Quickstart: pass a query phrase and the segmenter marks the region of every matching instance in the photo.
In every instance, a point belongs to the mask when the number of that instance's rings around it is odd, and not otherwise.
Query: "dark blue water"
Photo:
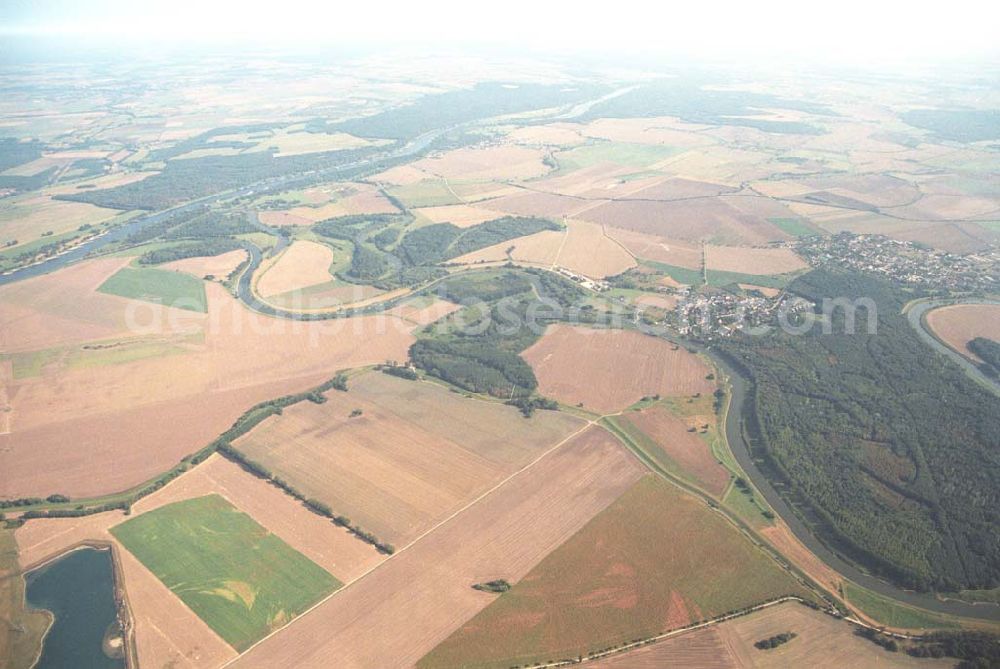
[[[54,623],[45,637],[41,656],[35,669],[121,669],[125,667],[124,659],[107,657],[103,649],[102,644],[106,631],[118,619],[114,596],[114,578],[110,551],[87,548],[73,551],[55,561],[29,573],[26,578],[26,600],[32,608],[49,610],[54,616]]]

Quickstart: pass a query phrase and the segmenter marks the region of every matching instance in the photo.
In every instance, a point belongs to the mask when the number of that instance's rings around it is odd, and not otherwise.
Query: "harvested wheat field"
[[[744,669],[734,658],[717,626],[711,626],[679,634],[654,644],[583,664],[588,669],[663,669],[667,667],[675,667],[687,669]]]
[[[132,258],[114,258],[108,257],[74,264],[60,271],[0,287],[0,351],[7,354],[36,351],[91,341],[136,335],[128,326],[128,314],[141,312],[142,323],[156,323],[159,327],[150,327],[143,334],[167,335],[200,331],[205,319],[202,314],[133,300],[97,292],[97,288],[113,275],[131,262]]]
[[[206,256],[187,258],[166,263],[158,267],[165,269],[188,273],[198,277],[212,276],[218,278],[225,278],[237,268],[241,263],[247,259],[247,251],[239,249],[214,256]]]
[[[397,546],[405,544],[581,426],[581,420],[558,412],[541,412],[529,421],[520,419],[517,409],[498,403],[466,398],[431,382],[413,382],[373,371],[351,379],[349,393],[329,392],[324,404],[302,403],[267,421],[234,444],[242,453],[276,473],[311,498],[318,499],[381,539]],[[361,416],[350,417],[354,409],[363,410]]]
[[[508,136],[513,142],[533,146],[571,146],[584,143],[586,140],[574,125],[557,123],[549,125],[519,127],[510,132]]]
[[[770,202],[764,198],[736,197],[719,197],[674,201],[617,200],[602,204],[576,215],[593,222],[643,233],[689,240],[704,240],[733,245],[750,245],[785,239],[789,236],[766,219],[770,217],[782,217],[782,213],[746,211],[753,206],[748,201],[755,199]],[[787,208],[782,210],[787,216]]]
[[[617,228],[607,227],[607,234],[626,248],[633,256],[689,269],[701,269],[703,258],[701,244],[694,242],[674,239]]]
[[[459,205],[448,205],[433,207],[425,207],[413,210],[415,214],[422,216],[435,223],[450,223],[461,228],[471,227],[483,222],[500,218],[504,214],[467,205],[461,204]]]
[[[675,308],[677,304],[677,298],[672,295],[656,294],[644,294],[637,297],[633,300],[634,304],[666,310],[671,310]]]
[[[545,192],[520,190],[522,191],[482,202],[478,206],[505,213],[524,216],[535,216],[551,218],[560,218],[568,216],[582,209],[588,209],[604,201],[593,201]]]
[[[456,258],[453,262],[469,264],[507,262],[508,256],[515,261],[535,265],[563,267],[579,274],[592,278],[602,278],[623,272],[636,264],[634,258],[614,240],[606,235],[601,226],[581,221],[567,220],[565,231],[546,231],[504,242]]]
[[[511,179],[528,179],[546,174],[550,169],[543,161],[546,152],[538,149],[510,145],[482,148],[462,148],[448,151],[438,156],[425,158],[413,163],[413,167],[424,172],[446,179],[459,179],[469,181],[495,181]]]
[[[473,590],[471,585],[500,577],[515,582],[626,490],[642,475],[642,467],[605,432],[592,426],[533,464],[404,550],[398,552],[362,579],[348,585],[289,626],[254,647],[234,663],[233,667],[406,667],[411,666],[478,611],[495,601],[495,595]]]
[[[265,225],[274,227],[293,226],[308,226],[315,222],[312,219],[302,216],[294,214],[289,211],[262,211],[258,213],[258,218],[261,223]]]
[[[334,280],[329,270],[334,258],[333,250],[326,245],[309,241],[297,240],[291,244],[273,264],[264,271],[256,281],[256,290],[263,298],[305,288]]]
[[[780,247],[754,248],[706,245],[705,254],[707,268],[711,270],[756,275],[780,274],[798,271],[808,268],[808,264],[804,261],[790,248]]]
[[[673,200],[700,197],[711,197],[736,192],[737,189],[726,185],[687,179],[680,177],[673,177],[632,193],[633,199],[666,200]]]
[[[0,482],[0,497],[43,496],[54,493],[81,496],[105,494],[138,484],[175,464],[183,455],[194,452],[224,430],[253,403],[310,388],[342,369],[393,359],[405,359],[414,324],[389,315],[307,322],[280,320],[259,315],[247,310],[216,283],[207,283],[208,315],[201,315],[202,337],[173,354],[92,366],[46,368],[45,373],[16,380],[8,387],[11,432],[0,436],[0,468],[7,474]],[[77,436],[71,443],[60,437],[70,431]],[[156,304],[138,313],[156,315]],[[30,281],[13,287],[24,289]]]
[[[620,411],[647,395],[689,395],[698,392],[709,393],[714,390],[713,382],[704,378],[713,371],[697,356],[662,339],[629,330],[601,330],[558,324],[549,327],[541,339],[521,354],[531,366],[538,379],[540,393],[566,404],[582,404],[587,409],[604,413]]]
[[[784,595],[811,596],[800,584],[724,519],[700,501],[653,474],[648,474],[574,536],[550,554],[508,591],[458,630],[417,664],[423,669],[465,666],[492,669],[577,657],[621,643],[648,637]]]
[[[0,239],[3,243],[16,242],[13,246],[21,245],[39,240],[43,233],[50,232],[57,235],[75,231],[82,225],[96,226],[123,214],[118,210],[98,207],[89,203],[58,200],[45,196],[35,196],[15,202],[0,204]]]
[[[854,634],[854,626],[793,602],[785,602],[748,615],[708,627],[683,633],[653,644],[583,665],[597,669],[659,669],[663,667],[683,667],[695,669],[773,669],[806,666],[822,669],[838,669],[842,667],[883,667],[887,669],[936,669],[954,666],[955,661],[946,659],[916,659],[902,652],[891,653]],[[760,650],[752,645],[756,641],[789,631],[799,636],[776,649]]]
[[[955,660],[939,659],[918,659],[901,652],[894,653],[883,650],[869,641],[854,634],[855,628],[848,623],[793,602],[786,602],[719,625],[719,630],[739,666],[760,669],[777,669],[786,667],[807,666],[819,669],[831,669],[843,667],[872,666],[895,668],[933,668],[954,666]],[[776,648],[764,651],[753,647],[754,642],[787,631],[795,632],[798,637]]]
[[[934,333],[949,346],[962,355],[976,362],[982,361],[966,347],[968,342],[978,337],[990,338],[996,340],[1000,335],[1000,305],[992,304],[961,304],[941,307],[930,311],[925,316],[927,325]]]
[[[662,405],[655,405],[636,412],[628,412],[622,415],[621,420],[649,438],[658,449],[682,476],[693,480],[706,490],[717,497],[721,497],[728,487],[731,477],[729,471],[719,463],[712,453],[708,443],[699,437],[697,432],[690,432],[691,426]]]

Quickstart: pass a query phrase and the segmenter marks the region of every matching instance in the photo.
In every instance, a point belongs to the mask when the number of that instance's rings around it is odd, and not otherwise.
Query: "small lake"
[[[117,612],[114,595],[114,580],[111,551],[85,548],[71,552],[29,573],[26,577],[26,600],[32,608],[49,610],[54,616],[54,622],[45,637],[41,656],[35,669],[121,669],[126,666],[123,657],[110,658],[104,649],[105,636],[111,631],[118,637]]]

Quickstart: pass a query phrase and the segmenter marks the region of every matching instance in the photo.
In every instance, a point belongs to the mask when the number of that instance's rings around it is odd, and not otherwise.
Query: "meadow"
[[[133,518],[111,529],[111,533],[204,621],[238,651],[244,650],[257,640],[286,623],[327,594],[342,586],[339,581],[219,496],[209,495],[171,504]]]
[[[98,288],[100,292],[203,313],[207,312],[207,299],[202,281],[189,275],[150,268],[125,267],[110,277]]]

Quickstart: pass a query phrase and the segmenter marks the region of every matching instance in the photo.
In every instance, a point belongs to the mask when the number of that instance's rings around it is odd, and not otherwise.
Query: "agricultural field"
[[[937,308],[927,313],[925,317],[927,324],[934,334],[957,352],[975,362],[982,362],[967,346],[970,341],[979,337],[995,339],[1000,336],[1000,305],[959,304]]]
[[[55,236],[77,231],[83,226],[94,227],[122,216],[122,211],[98,207],[91,204],[58,200],[45,196],[32,196],[21,200],[0,203],[0,242],[7,244],[13,242],[12,247],[17,248],[48,236]]]
[[[85,262],[63,271],[0,289],[6,350],[26,356],[65,345],[102,347],[111,342],[160,339],[169,354],[124,361],[115,349],[94,348],[64,359],[68,363],[85,354],[116,364],[69,365],[41,363],[45,373],[6,382],[9,432],[0,435],[0,466],[7,475],[0,481],[0,496],[18,497],[58,493],[76,496],[105,494],[133,486],[162,472],[215,438],[249,407],[261,401],[309,388],[327,379],[338,369],[405,358],[419,313],[404,320],[390,314],[296,324],[250,313],[216,283],[205,283],[208,314],[177,310],[97,292],[96,287],[122,267],[122,260],[111,258]],[[75,434],[74,449],[58,436],[69,429]],[[163,272],[172,277],[195,278],[173,272]],[[136,320],[130,329],[126,316],[131,313]],[[12,377],[8,361],[0,369]]]
[[[414,162],[412,167],[430,175],[447,180],[454,179],[466,181],[500,181],[510,179],[529,179],[546,174],[550,169],[543,161],[545,154],[540,150],[514,146],[496,146],[483,148],[465,148],[449,151],[437,156],[427,158]]]
[[[109,530],[127,519],[119,510],[78,518],[58,518],[34,520],[15,531],[21,566],[27,570],[83,541],[114,542],[134,622],[137,654],[143,666],[196,667],[219,664],[235,656],[235,650],[198,617],[169,589],[128,551],[122,550]],[[343,582],[351,581],[380,563],[385,558],[369,545],[311,511],[275,486],[250,474],[238,465],[216,455],[133,506],[132,515],[136,516],[181,501],[218,494],[269,531]]]
[[[113,535],[183,601],[234,648],[241,651],[277,627],[281,627],[318,600],[342,584],[216,494],[168,505],[129,520],[111,529]]]
[[[201,278],[212,276],[217,279],[225,278],[238,268],[240,264],[246,260],[248,255],[245,250],[239,249],[214,256],[200,256],[168,262],[158,266],[163,270],[170,270],[187,273],[196,277]]]
[[[200,280],[187,275],[152,268],[124,267],[99,286],[98,292],[165,305],[170,307],[199,312],[207,312],[207,307],[204,286]]]
[[[708,269],[722,272],[757,275],[783,274],[805,270],[809,266],[790,249],[785,247],[765,248],[745,248],[709,245],[705,246],[705,263]]]
[[[559,412],[539,412],[529,420],[521,418],[516,408],[477,399],[468,399],[434,383],[409,381],[375,371],[351,378],[349,393],[329,392],[325,404],[301,403],[268,420],[235,443],[236,448],[312,498],[317,499],[380,539],[396,546],[403,545],[542,453],[583,424],[579,419]]]
[[[638,200],[613,200],[574,214],[580,218],[600,224],[648,234],[657,235],[691,241],[704,240],[715,244],[736,245],[757,245],[789,239],[788,235],[769,220],[776,218],[791,218],[795,215],[785,206],[768,198],[721,196],[713,198],[698,198],[690,200],[668,201]]]
[[[996,628],[995,621],[959,617],[958,610],[995,617],[996,588],[996,398],[967,379],[948,356],[932,356],[899,313],[913,299],[992,295],[1000,234],[996,114],[1000,99],[977,68],[907,77],[885,69],[833,79],[804,65],[773,77],[747,76],[749,61],[723,67],[544,57],[540,52],[387,54],[352,48],[234,52],[201,59],[130,57],[122,40],[119,61],[35,62],[42,40],[0,69],[0,406],[0,522],[0,664],[30,667],[49,619],[23,610],[21,574],[87,542],[110,548],[129,619],[127,639],[141,669],[334,668],[508,669],[564,661],[605,668],[942,667],[955,664],[887,652],[838,619],[781,597],[820,602],[807,580],[864,624],[916,631]],[[938,597],[927,611],[866,589],[822,561],[760,492],[764,482],[740,468],[724,434],[728,387],[707,355],[719,353],[748,375],[745,430],[760,471],[840,557],[902,589]],[[878,336],[772,332],[756,338],[727,327],[741,307],[770,322],[782,301],[817,325],[802,299],[847,295],[878,299]],[[1000,333],[1000,306],[962,305],[929,310],[926,327],[975,364],[968,341]],[[939,271],[893,265],[891,283],[871,278],[899,247],[880,239],[824,242],[838,232],[910,241],[902,261],[943,249]],[[879,249],[855,274],[823,266],[855,243]],[[722,308],[715,333],[681,322],[686,307]],[[249,243],[265,256],[247,275],[251,299],[233,278],[250,264]],[[588,654],[662,635],[658,642],[587,661]],[[753,644],[785,631],[797,636],[767,651]],[[307,15],[330,36],[343,26]]]
[[[731,480],[730,472],[720,463],[703,434],[716,419],[714,414],[707,417],[693,416],[686,420],[676,415],[663,405],[653,405],[637,411],[625,412],[619,422],[652,442],[651,454],[666,465],[666,469],[692,481],[716,497],[721,497],[728,488]]]
[[[474,226],[486,221],[500,218],[502,214],[490,210],[462,204],[431,207],[425,207],[413,210],[414,214],[435,223],[450,223],[458,227],[463,228]]]
[[[678,148],[653,144],[612,142],[608,141],[590,144],[558,152],[554,157],[559,166],[560,171],[570,172],[595,165],[610,163],[638,169],[650,168],[680,152]]]
[[[715,388],[714,382],[705,378],[713,371],[694,354],[665,340],[629,330],[602,330],[558,324],[549,327],[541,338],[521,355],[531,366],[538,379],[540,393],[568,405],[582,405],[585,409],[602,413],[613,413],[624,409],[645,396],[691,395],[695,393],[711,393]]]
[[[326,283],[334,280],[329,270],[334,261],[334,252],[330,247],[316,242],[297,240],[286,249],[277,261],[260,274],[256,287],[258,293],[266,298],[288,292],[304,289],[314,285]]]
[[[890,669],[941,669],[954,666],[955,661],[945,659],[913,658],[902,652],[892,653],[855,634],[852,625],[793,602],[774,605],[762,610],[715,626],[684,633],[657,643],[591,663],[586,666],[602,669],[655,669],[666,666],[697,667],[701,669],[777,669],[795,666],[806,666],[828,669],[851,666],[875,666]],[[797,637],[777,648],[762,650],[754,647],[753,643],[786,632],[793,632]]]
[[[633,485],[643,474],[642,466],[603,430],[591,426],[455,515],[407,549],[399,551],[373,571],[342,590],[285,629],[260,643],[233,663],[232,667],[289,666],[320,669],[327,667],[411,667],[470,618],[493,602],[496,596],[473,589],[474,584],[499,578],[517,583],[546,556]]]
[[[493,245],[456,258],[453,262],[470,265],[489,263],[503,263],[509,260],[530,265],[551,267],[558,266],[590,278],[602,278],[620,273],[636,265],[635,261],[629,253],[604,233],[600,226],[582,221],[566,220],[564,231],[545,231]]]
[[[648,474],[489,606],[418,662],[421,669],[462,666],[485,669],[577,657],[624,642],[648,637],[788,594],[808,598],[812,595],[719,515],[655,475]]]

